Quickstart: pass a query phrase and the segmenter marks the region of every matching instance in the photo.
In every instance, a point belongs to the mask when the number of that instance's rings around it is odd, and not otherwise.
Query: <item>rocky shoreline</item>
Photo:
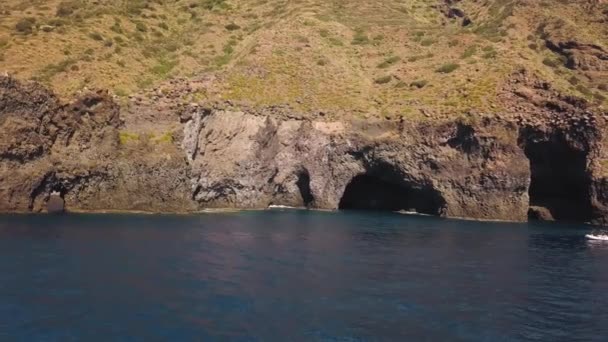
[[[453,119],[420,121],[336,118],[330,115],[295,115],[286,108],[254,110],[230,103],[181,105],[158,98],[153,103],[120,105],[105,91],[91,92],[71,103],[64,103],[44,87],[34,83],[23,83],[8,77],[0,78],[0,212],[44,212],[53,193],[63,198],[66,210],[78,212],[128,211],[178,213],[196,212],[208,208],[261,209],[276,205],[322,209],[353,209],[402,210],[438,216],[490,220],[525,221],[529,219],[558,220],[604,224],[608,221],[608,163],[606,129],[606,113],[582,100],[557,94],[547,84],[522,71],[513,76],[500,92],[506,110],[491,114],[470,113]]]

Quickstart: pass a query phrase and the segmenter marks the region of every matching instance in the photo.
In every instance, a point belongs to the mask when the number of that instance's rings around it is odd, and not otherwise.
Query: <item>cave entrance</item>
[[[590,196],[590,178],[587,168],[587,152],[575,149],[562,140],[554,139],[550,141],[535,142],[526,144],[525,152],[530,162],[531,178],[529,190],[530,206],[529,219],[540,219],[532,208],[539,207],[548,210],[554,220],[579,221],[589,221],[592,217],[592,208]]]
[[[305,207],[310,207],[314,201],[314,197],[311,190],[310,185],[310,176],[307,170],[304,170],[298,174],[298,179],[296,183],[300,193],[303,203]]]
[[[423,185],[419,186],[407,184],[386,170],[379,170],[379,171],[364,174],[354,177],[347,186],[341,199],[339,205],[339,209],[344,210],[354,210],[403,211],[422,213],[432,215],[440,215],[445,207],[445,202],[439,193],[428,186]]]

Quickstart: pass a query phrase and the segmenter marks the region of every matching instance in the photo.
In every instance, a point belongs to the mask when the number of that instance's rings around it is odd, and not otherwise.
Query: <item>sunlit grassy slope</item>
[[[608,6],[599,4],[592,8],[592,1],[463,0],[455,5],[471,19],[472,24],[463,27],[461,18],[450,19],[444,13],[445,3],[438,0],[99,0],[5,0],[0,3],[0,68],[23,79],[35,79],[47,84],[66,97],[84,88],[108,88],[120,97],[147,89],[170,77],[210,75],[213,82],[204,97],[215,100],[224,99],[241,100],[254,105],[288,104],[303,111],[329,111],[355,116],[397,116],[418,117],[497,109],[496,88],[515,70],[523,67],[536,72],[560,89],[602,103],[608,95],[602,80],[593,80],[565,67],[559,56],[545,47],[542,28],[554,35],[604,47],[608,44]]]

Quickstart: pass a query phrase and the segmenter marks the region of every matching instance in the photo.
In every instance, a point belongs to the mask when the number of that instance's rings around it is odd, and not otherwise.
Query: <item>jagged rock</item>
[[[543,207],[535,206],[531,206],[529,210],[528,215],[529,219],[539,221],[553,221],[555,220],[553,216],[549,210],[547,208]]]
[[[585,73],[589,77],[595,75],[601,77],[608,77],[608,51],[599,45],[582,43],[570,40],[562,41],[548,37],[545,40],[547,47],[553,51],[564,56],[567,60],[565,66],[571,69],[575,70],[579,69],[587,71],[593,71],[596,73]]]

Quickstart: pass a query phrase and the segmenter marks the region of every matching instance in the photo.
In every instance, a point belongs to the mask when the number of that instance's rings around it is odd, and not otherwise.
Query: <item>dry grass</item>
[[[594,88],[581,76],[563,66],[556,55],[545,48],[538,29],[541,22],[556,35],[571,36],[584,42],[607,46],[608,29],[589,17],[601,12],[588,12],[580,1],[557,1],[549,7],[542,2],[519,5],[513,0],[463,1],[459,5],[474,21],[469,27],[462,27],[459,21],[447,19],[436,7],[436,0],[303,0],[299,1],[277,0],[188,0],[168,1],[146,0],[102,0],[95,2],[80,0],[5,0],[0,5],[0,68],[25,79],[37,79],[50,85],[61,94],[68,96],[86,87],[110,88],[122,96],[151,87],[168,78],[206,73],[218,76],[205,98],[245,100],[255,105],[288,104],[303,110],[333,110],[350,115],[405,116],[422,119],[421,108],[448,115],[458,115],[472,108],[482,111],[496,110],[496,88],[514,70],[523,66],[539,73],[563,90],[595,100],[607,97],[606,91]]]

